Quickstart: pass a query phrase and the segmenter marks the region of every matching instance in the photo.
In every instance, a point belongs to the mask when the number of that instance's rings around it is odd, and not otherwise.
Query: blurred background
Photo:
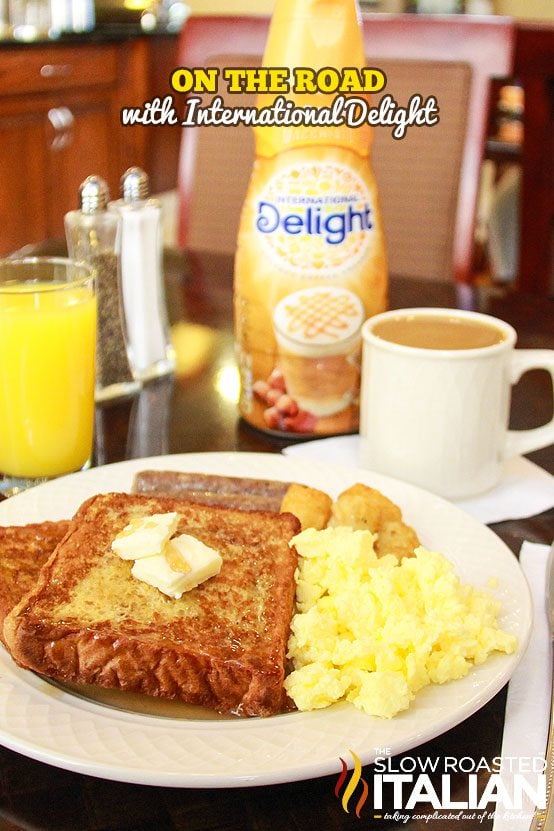
[[[0,155],[0,256],[45,239],[63,237],[63,215],[76,206],[79,183],[93,172],[105,177],[115,199],[123,170],[134,164],[147,169],[152,189],[163,201],[165,243],[172,248],[178,245],[178,177],[181,128],[167,126],[121,127],[120,110],[171,94],[168,78],[177,61],[179,35],[191,14],[270,14],[275,0],[11,0],[0,0],[0,140],[3,151]],[[483,152],[479,205],[475,233],[475,279],[491,286],[523,286],[544,294],[554,294],[554,176],[552,172],[554,117],[554,0],[366,0],[360,3],[363,12],[511,16],[517,25],[513,73],[492,83],[488,137]]]

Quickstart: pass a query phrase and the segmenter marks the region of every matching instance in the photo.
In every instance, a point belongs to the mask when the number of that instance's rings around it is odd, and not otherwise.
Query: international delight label
[[[357,431],[358,421],[362,322],[370,315],[383,310],[386,304],[386,266],[376,188],[367,159],[341,147],[298,147],[270,159],[257,158],[242,214],[235,270],[235,313],[237,352],[241,379],[241,415],[256,427],[280,433],[329,435]]]

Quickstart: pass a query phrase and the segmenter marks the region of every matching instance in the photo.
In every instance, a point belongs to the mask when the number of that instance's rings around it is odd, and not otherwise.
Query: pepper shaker
[[[103,179],[97,176],[89,176],[82,184],[79,191],[80,209],[69,212],[65,217],[66,236],[69,255],[74,259],[87,262],[94,269],[97,289],[98,319],[96,356],[96,400],[101,401],[130,395],[139,391],[141,384],[134,375],[132,359],[128,345],[121,296],[120,265],[120,220],[116,214],[107,210],[109,195],[108,188]]]
[[[121,258],[123,302],[136,373],[143,381],[170,374],[175,368],[175,354],[172,346],[167,316],[162,261],[161,204],[149,195],[148,175],[138,167],[132,167],[125,172],[121,180],[122,198],[109,204],[111,209],[118,212],[121,218],[122,237]]]

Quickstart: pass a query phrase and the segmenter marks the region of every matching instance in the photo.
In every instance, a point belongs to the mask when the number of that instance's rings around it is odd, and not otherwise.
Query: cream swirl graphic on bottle
[[[371,237],[369,233],[373,226],[373,213],[370,194],[366,184],[354,171],[344,165],[326,162],[310,162],[286,167],[271,178],[257,200],[256,228],[262,235],[264,246],[272,258],[287,271],[312,274],[316,272],[323,277],[331,274],[342,268],[354,266],[367,250]]]
[[[283,298],[275,308],[273,318],[280,365],[288,393],[303,409],[319,417],[328,416],[342,411],[352,403],[359,384],[360,331],[364,318],[364,309],[358,296],[346,289],[330,286],[318,286],[297,291]]]

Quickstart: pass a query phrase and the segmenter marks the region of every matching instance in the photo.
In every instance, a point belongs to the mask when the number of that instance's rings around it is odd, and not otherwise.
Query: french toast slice
[[[29,590],[35,585],[40,570],[69,529],[70,521],[62,520],[58,522],[47,521],[20,526],[12,526],[0,527],[0,639],[3,643],[3,624],[6,616]]]
[[[300,528],[297,518],[288,513],[246,512],[229,508],[198,505],[175,499],[114,493],[97,495],[85,503],[75,515],[72,528],[38,576],[37,584],[6,617],[3,634],[12,656],[20,665],[61,681],[90,684],[171,698],[245,716],[264,716],[280,712],[286,702],[284,693],[285,655],[295,594],[296,551],[288,543]],[[132,562],[120,559],[110,548],[115,536],[135,518],[172,511],[179,513],[178,534],[189,533],[220,552],[223,562],[220,573],[175,600],[131,575]]]

